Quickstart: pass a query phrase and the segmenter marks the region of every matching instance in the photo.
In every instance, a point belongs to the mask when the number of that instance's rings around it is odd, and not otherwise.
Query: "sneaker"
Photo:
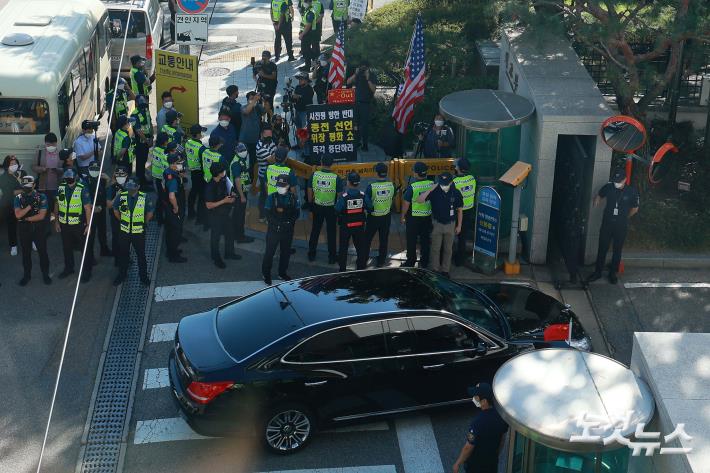
[[[284,281],[289,281],[293,279],[293,278],[288,275],[289,274],[283,273],[281,274],[279,274],[279,278],[283,280]]]
[[[35,243],[33,241],[32,243],[32,247],[33,251],[37,252],[38,251]]]
[[[618,280],[616,273],[609,273],[608,279],[611,284],[617,284]]]
[[[125,278],[122,276],[120,275],[116,277],[113,282],[113,286],[117,286],[121,285]]]
[[[30,280],[30,278],[29,276],[25,276],[17,283],[21,286],[26,286]]]
[[[314,261],[316,257],[316,253],[314,252],[309,251],[307,255],[309,261],[312,262]]]
[[[254,241],[254,237],[244,236],[239,238],[236,241],[239,243],[250,243]]]
[[[149,286],[151,282],[149,277],[145,276],[141,277],[140,278],[141,283],[145,286]]]
[[[74,273],[74,271],[73,269],[69,270],[70,269],[64,269],[58,276],[59,279],[64,279],[68,277],[70,275]]]
[[[225,269],[226,267],[226,265],[224,261],[220,259],[218,260],[213,260],[216,267],[220,268],[221,269]]]
[[[270,286],[271,284],[272,286],[272,280],[271,276],[263,275],[262,278],[266,285]]]
[[[234,260],[240,260],[242,259],[241,255],[235,254],[237,253],[233,253],[231,254],[227,254],[225,255],[225,259]]]
[[[594,271],[592,274],[591,273],[587,279],[588,284],[589,283],[595,281],[601,278],[601,273],[597,271]]]
[[[18,252],[18,250],[17,246],[12,246],[10,249],[10,255],[13,256],[17,256]]]
[[[43,277],[43,281],[45,285],[49,285],[52,283],[52,279],[51,278],[48,274],[44,274]]]

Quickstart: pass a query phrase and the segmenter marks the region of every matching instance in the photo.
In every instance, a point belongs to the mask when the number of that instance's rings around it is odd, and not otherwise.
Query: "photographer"
[[[355,89],[356,105],[355,109],[356,115],[356,120],[362,145],[362,151],[368,152],[370,110],[376,89],[377,81],[375,75],[371,72],[367,61],[363,61],[361,65],[356,70],[354,74],[347,79],[347,85],[354,85]]]
[[[73,149],[76,154],[78,169],[87,173],[89,164],[97,159],[102,148],[96,136],[96,131],[99,126],[99,122],[87,120],[82,121],[82,132],[75,140],[73,144]]]
[[[306,109],[307,105],[311,105],[313,102],[314,91],[310,84],[310,80],[307,73],[301,72],[295,76],[298,80],[298,85],[291,96],[294,101],[295,115],[295,123],[298,128],[305,128],[307,125],[307,114]]]
[[[239,137],[239,141],[245,144],[249,153],[249,165],[250,175],[253,175],[253,170],[256,163],[256,144],[259,140],[261,128],[261,117],[264,112],[264,108],[259,102],[261,98],[260,94],[253,91],[249,91],[246,96],[248,102],[242,109],[242,125]],[[231,156],[228,161],[231,162]]]
[[[253,64],[253,77],[256,82],[256,89],[261,95],[264,101],[268,102],[270,107],[273,108],[273,98],[276,92],[278,83],[277,78],[277,65],[270,61],[271,56],[270,51],[266,50],[262,52],[262,59]]]
[[[318,64],[314,72],[314,76],[315,84],[313,88],[316,94],[318,104],[322,104],[326,103],[328,87],[329,85],[328,81],[329,67],[329,58],[327,54],[324,53],[320,55]]]
[[[451,158],[453,150],[455,146],[455,140],[453,130],[447,125],[445,125],[444,118],[441,114],[437,114],[434,119],[434,123],[427,131],[423,138],[423,150],[425,158]]]
[[[238,137],[239,137],[242,123],[241,112],[241,104],[236,101],[239,94],[239,90],[238,86],[231,84],[226,89],[226,96],[223,100],[220,108],[229,108],[231,115],[231,124],[234,128]]]

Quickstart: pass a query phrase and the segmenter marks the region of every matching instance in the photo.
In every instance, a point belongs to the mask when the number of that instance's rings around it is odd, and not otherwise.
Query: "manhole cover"
[[[201,72],[203,76],[212,77],[217,77],[225,75],[229,73],[230,69],[223,67],[210,67]]]

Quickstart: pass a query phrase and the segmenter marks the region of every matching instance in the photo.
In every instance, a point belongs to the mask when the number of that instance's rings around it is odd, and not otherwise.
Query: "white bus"
[[[64,147],[70,147],[81,128],[81,121],[98,119],[103,112],[105,94],[108,87],[111,68],[109,52],[110,42],[109,20],[104,4],[98,0],[11,0],[0,12],[0,109],[0,159],[9,154],[15,154],[27,170],[40,147],[44,146],[44,136],[50,132],[55,133]]]

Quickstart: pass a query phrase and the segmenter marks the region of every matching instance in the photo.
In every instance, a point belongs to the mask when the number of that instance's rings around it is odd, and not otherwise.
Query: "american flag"
[[[425,75],[426,71],[425,62],[425,52],[423,26],[420,14],[418,15],[405,68],[405,80],[404,84],[400,86],[400,90],[394,110],[392,115],[396,121],[397,129],[400,133],[404,134],[414,112],[414,105],[423,100],[425,88]]]
[[[337,34],[334,49],[331,58],[331,62],[328,77],[328,81],[331,85],[331,88],[336,89],[343,86],[345,79],[345,64],[344,43],[345,23],[343,20],[340,24]]]

